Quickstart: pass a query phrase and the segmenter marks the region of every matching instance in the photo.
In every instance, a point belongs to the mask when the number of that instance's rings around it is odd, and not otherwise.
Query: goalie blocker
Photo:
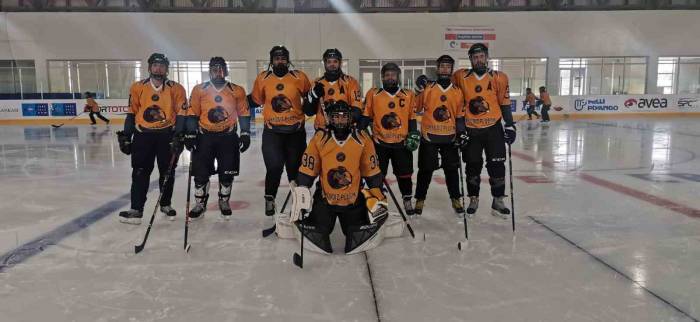
[[[322,253],[332,253],[330,237],[338,217],[343,232],[346,237],[345,252],[351,254],[362,252],[378,246],[385,237],[397,237],[402,235],[405,224],[397,215],[389,214],[386,199],[380,189],[382,178],[372,140],[365,134],[351,128],[351,109],[343,100],[326,106],[326,113],[329,118],[328,128],[315,134],[304,153],[296,184],[292,188],[292,211],[288,214],[278,214],[276,221],[276,234],[282,238],[305,238],[304,247],[311,251]],[[311,199],[310,187],[318,176],[320,184]],[[361,183],[363,178],[369,189],[361,189]],[[302,221],[301,213],[308,213]]]

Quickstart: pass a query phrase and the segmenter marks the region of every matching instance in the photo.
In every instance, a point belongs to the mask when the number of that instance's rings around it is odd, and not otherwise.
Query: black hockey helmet
[[[323,59],[324,63],[327,59],[331,58],[335,58],[339,60],[339,61],[342,60],[342,53],[336,48],[332,48],[334,49],[327,49],[323,54]]]
[[[422,75],[418,76],[415,82],[416,86],[419,90],[423,90],[427,85],[429,81],[428,77],[425,75]]]
[[[169,67],[169,60],[164,54],[158,53],[154,53],[152,54],[151,54],[148,60],[148,64],[150,69],[150,66],[156,63],[160,63],[165,65]]]
[[[382,76],[383,75],[388,71],[396,71],[399,75],[401,72],[401,70],[397,64],[392,62],[389,62],[382,66],[381,71],[380,71]]]
[[[455,62],[455,61],[451,56],[447,55],[443,55],[439,57],[438,57],[436,61],[436,65],[438,68],[441,63],[446,63],[451,65],[454,66]]]
[[[281,45],[277,45],[271,48],[269,55],[270,57],[270,63],[272,63],[273,58],[276,57],[285,57],[289,62],[290,58],[290,54],[288,50],[285,46]]]
[[[468,56],[470,57],[477,53],[482,52],[486,54],[488,57],[489,53],[488,48],[485,44],[481,43],[475,43],[469,48],[468,52]]]
[[[221,68],[224,72],[224,76],[228,76],[228,71],[227,64],[224,58],[217,56],[210,58],[209,67],[210,71],[214,68]]]

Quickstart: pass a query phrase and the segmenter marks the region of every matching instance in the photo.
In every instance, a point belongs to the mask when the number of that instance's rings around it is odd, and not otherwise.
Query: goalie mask
[[[351,107],[344,101],[335,101],[326,106],[325,111],[327,117],[329,121],[328,126],[330,130],[334,133],[337,138],[342,139],[346,138],[350,131],[351,124],[352,120],[351,111]]]

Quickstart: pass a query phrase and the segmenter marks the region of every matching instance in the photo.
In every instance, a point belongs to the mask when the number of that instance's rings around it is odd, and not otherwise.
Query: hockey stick
[[[293,263],[298,267],[303,269],[303,264],[304,244],[304,240],[305,238],[303,232],[299,227],[301,237],[300,246],[300,254],[295,252],[293,255]],[[299,226],[303,225],[304,217],[304,216],[306,212],[305,210],[301,210],[301,217],[299,222]]]
[[[269,228],[263,229],[262,233],[262,237],[264,238],[269,236],[270,235],[275,232],[276,228],[276,222],[274,225]],[[291,188],[287,195],[283,204],[283,206],[280,212],[281,213],[283,213],[286,207],[291,195]]]
[[[511,149],[511,144],[508,144],[508,155],[509,167],[510,187],[511,201],[511,205],[512,217],[511,215],[512,223],[512,231],[515,232],[515,216],[514,201],[513,180],[512,158]]]
[[[461,195],[461,201],[463,210],[465,211],[463,215],[464,227],[465,238],[468,242],[469,238],[468,233],[467,216],[464,199],[464,186],[461,157],[461,152],[458,147],[459,174],[460,185]],[[460,250],[462,249],[461,242],[458,242],[458,249]]]
[[[68,122],[71,121],[85,113],[84,111],[76,115],[60,124],[59,125],[51,124],[51,126],[55,128],[59,128],[64,125]]]
[[[160,204],[161,199],[163,195],[164,188],[167,183],[171,178],[171,174],[178,160],[179,154],[173,154],[171,158],[169,167],[164,179],[160,191],[153,213],[150,219],[149,225],[143,240],[141,244],[135,246],[135,253],[137,254],[141,252],[144,248],[150,233],[156,214]]]
[[[408,222],[406,217],[395,196],[385,178],[383,178],[383,182],[385,186],[389,192],[391,197],[395,204],[403,220],[407,227],[412,238],[416,238],[414,232],[412,228]]]
[[[526,114],[524,115],[523,115],[513,123],[516,123],[520,122],[525,119],[526,116],[527,118],[527,114]]]
[[[190,219],[189,213],[190,211],[190,201],[192,174],[191,175],[192,169],[192,157],[189,162],[188,177],[187,192],[185,212],[185,219],[184,242],[184,248],[185,252],[189,252],[191,246],[188,242],[188,234]]]

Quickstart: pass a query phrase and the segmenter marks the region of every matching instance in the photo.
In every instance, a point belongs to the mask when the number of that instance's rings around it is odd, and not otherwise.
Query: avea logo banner
[[[650,108],[667,108],[668,106],[668,100],[665,98],[639,98],[638,101],[637,106],[639,109]]]

